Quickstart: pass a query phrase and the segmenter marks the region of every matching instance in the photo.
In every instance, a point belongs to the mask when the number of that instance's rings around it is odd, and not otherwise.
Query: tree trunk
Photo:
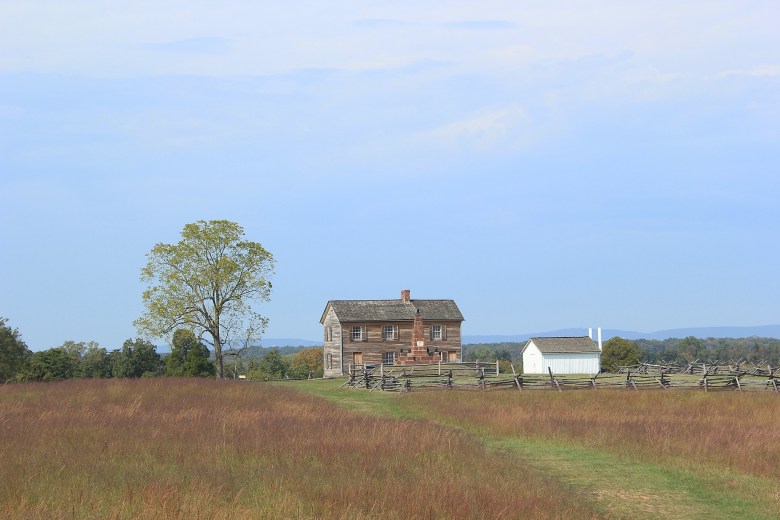
[[[223,360],[221,344],[217,336],[214,341],[214,346],[216,369],[216,379],[219,380],[223,379],[224,374],[223,371]]]

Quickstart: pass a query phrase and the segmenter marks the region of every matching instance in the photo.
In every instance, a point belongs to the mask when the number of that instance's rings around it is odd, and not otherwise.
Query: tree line
[[[615,336],[604,343],[601,359],[603,371],[612,371],[618,366],[632,365],[641,362],[654,364],[667,363],[676,363],[683,366],[696,361],[703,362],[737,363],[742,361],[758,364],[769,364],[773,367],[780,366],[780,339],[755,337],[747,338],[698,338],[690,336],[685,338],[671,338],[663,340],[629,340]],[[473,344],[463,346],[463,361],[510,362],[518,372],[522,370],[522,352],[525,342],[503,342],[505,343]]]
[[[216,372],[214,357],[207,347],[189,329],[178,329],[173,332],[170,354],[160,355],[152,343],[140,338],[126,340],[120,349],[109,350],[92,341],[86,342],[65,341],[61,346],[32,353],[23,341],[20,331],[8,325],[8,319],[0,317],[0,382],[45,381],[81,378],[130,378],[168,376],[191,377],[214,377]],[[274,348],[264,352],[262,357],[253,354],[246,362],[243,356],[235,356],[227,364],[226,378],[244,375],[251,379],[263,380],[293,378],[322,377],[322,348],[301,349],[297,351],[284,355]]]

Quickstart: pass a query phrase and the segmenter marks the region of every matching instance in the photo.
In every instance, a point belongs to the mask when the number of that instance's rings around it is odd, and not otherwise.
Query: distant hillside
[[[746,338],[751,337],[774,338],[780,338],[780,325],[766,325],[764,326],[742,327],[705,327],[670,329],[646,333],[642,332],[602,328],[602,337],[604,341],[616,336],[627,339],[635,340],[639,339],[660,340],[671,338],[683,338],[691,336],[703,339],[712,337],[717,338]],[[513,342],[523,342],[532,337],[585,336],[588,332],[587,328],[570,328],[550,331],[526,333],[514,335],[463,335],[463,344],[491,344]],[[597,330],[593,328],[594,340]]]
[[[322,346],[322,342],[308,340],[295,338],[263,338],[260,342],[260,348],[273,348],[296,347],[318,347]],[[157,352],[161,354],[170,353],[170,346],[166,345],[157,345],[156,348]]]
[[[703,339],[712,337],[717,338],[745,338],[749,337],[780,338],[780,324],[772,325],[745,327],[705,327],[670,329],[652,332],[641,332],[617,329],[602,328],[602,337],[604,341],[616,336],[634,340],[638,339],[659,340],[674,338],[683,338],[691,336]],[[463,344],[489,344],[511,342],[525,342],[529,337],[581,336],[587,335],[587,328],[569,328],[549,331],[531,332],[512,335],[463,335]],[[322,346],[322,341],[315,341],[298,338],[264,338],[259,342],[264,348],[279,347],[313,347]],[[593,335],[596,340],[596,330],[594,326]]]
[[[702,339],[711,338],[746,338],[750,337],[773,338],[780,338],[780,325],[771,325],[744,327],[705,327],[670,329],[652,332],[641,332],[625,330],[602,328],[602,337],[604,341],[616,336],[633,340],[645,339],[650,340],[662,340],[672,338],[683,338],[691,336]],[[548,331],[532,332],[510,335],[464,335],[462,339],[464,345],[477,344],[489,344],[525,342],[529,337],[587,336],[587,328],[568,328]],[[298,338],[263,338],[260,343],[264,348],[281,347],[315,347],[322,346],[322,342]],[[160,353],[169,352],[169,346],[160,344],[157,348]],[[596,328],[593,333],[596,340]]]
[[[260,344],[264,347],[269,348],[273,347],[296,346],[311,347],[322,346],[322,341],[314,341],[296,338],[261,338]]]

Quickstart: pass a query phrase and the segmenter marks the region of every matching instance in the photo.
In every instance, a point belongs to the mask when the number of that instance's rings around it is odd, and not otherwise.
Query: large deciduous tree
[[[31,353],[22,339],[19,331],[8,326],[6,318],[0,317],[0,383],[14,379],[24,366],[25,362],[31,355]]]
[[[259,338],[267,324],[267,319],[254,311],[251,304],[269,300],[274,263],[273,256],[258,243],[245,240],[243,228],[236,223],[224,220],[211,220],[187,224],[181,234],[181,240],[176,244],[157,243],[147,256],[148,262],[142,270],[142,280],[150,286],[142,293],[146,311],[135,323],[139,330],[146,335],[162,338],[177,328],[187,328],[198,334],[199,338],[214,348],[217,378],[223,378],[223,348],[242,338]]]
[[[135,378],[160,375],[163,369],[163,363],[160,355],[156,352],[156,348],[151,342],[138,338],[134,340],[129,339],[124,342],[122,348],[111,353],[112,371],[115,377],[130,378]]]
[[[79,371],[80,361],[77,355],[71,350],[63,346],[33,353],[29,360],[24,379],[36,381],[45,381],[71,379],[79,376]]]
[[[191,330],[187,329],[178,329],[173,333],[172,344],[172,349],[170,355],[165,359],[166,367],[166,376],[190,376],[203,377],[215,375],[215,367],[209,358],[209,352],[206,346],[199,341]]]
[[[621,366],[628,366],[638,364],[640,357],[640,349],[637,343],[617,336],[615,336],[603,344],[603,351],[601,355],[601,363],[602,369],[609,371],[615,371]]]
[[[89,378],[108,378],[112,377],[112,371],[110,355],[105,348],[100,347],[96,342],[89,342],[86,349],[81,357],[81,369],[82,377]]]
[[[252,379],[263,380],[283,379],[287,374],[289,367],[289,362],[282,356],[277,348],[272,348],[266,352],[258,362],[250,362],[249,375]]]
[[[306,378],[323,378],[323,347],[316,347],[302,350],[293,356],[290,363],[289,373],[290,377],[303,379]]]

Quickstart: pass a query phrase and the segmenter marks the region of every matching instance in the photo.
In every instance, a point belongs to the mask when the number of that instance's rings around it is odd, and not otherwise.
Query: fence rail
[[[555,375],[550,369],[547,374],[517,374],[513,367],[511,374],[501,374],[497,363],[462,362],[454,363],[407,365],[350,365],[347,379],[343,386],[384,391],[407,391],[437,388],[456,389],[477,389],[482,390],[506,388],[515,388],[520,391],[542,389],[551,389],[561,391],[572,389],[624,388],[633,390],[646,389],[700,389],[705,391],[718,390],[767,390],[778,392],[780,373],[776,368],[742,370],[738,365],[727,369],[720,365],[691,369],[691,364],[685,368],[656,365],[621,367],[618,373],[587,376]]]

